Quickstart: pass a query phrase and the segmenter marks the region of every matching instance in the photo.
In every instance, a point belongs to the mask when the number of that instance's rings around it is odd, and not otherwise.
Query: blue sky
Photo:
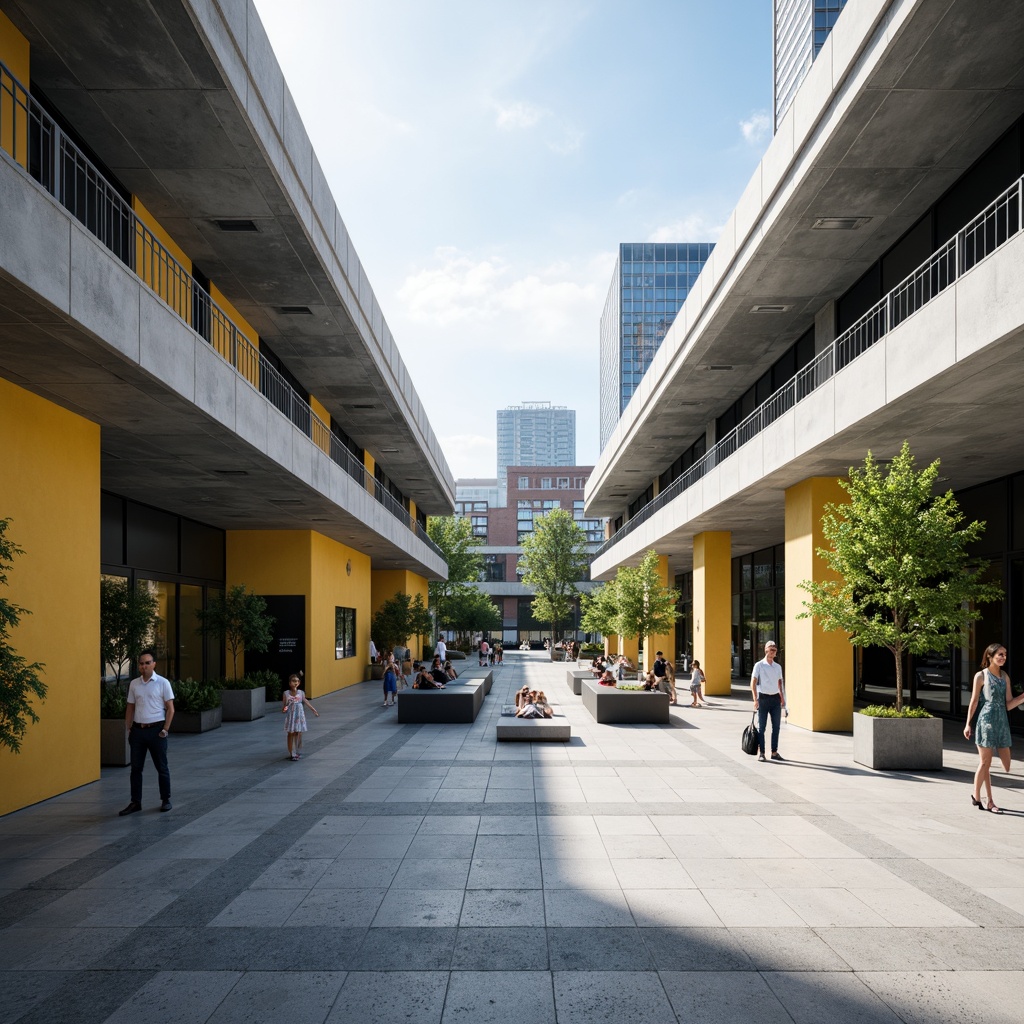
[[[496,410],[523,401],[545,400],[577,409],[577,460],[590,465],[598,456],[598,328],[619,241],[714,241],[769,142],[771,98],[771,4],[766,0],[680,0],[627,5],[606,0],[510,0],[504,4],[467,0],[255,0],[355,245],[456,477],[494,475]]]

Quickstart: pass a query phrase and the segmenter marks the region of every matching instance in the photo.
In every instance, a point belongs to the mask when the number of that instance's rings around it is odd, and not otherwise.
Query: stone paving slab
[[[565,668],[535,655],[509,651],[474,724],[402,725],[370,682],[321,699],[299,762],[288,762],[279,717],[229,724],[210,734],[171,737],[174,812],[159,814],[155,777],[147,771],[143,812],[121,820],[115,813],[127,800],[127,770],[105,768],[100,782],[0,819],[0,1024],[277,1021],[558,1022],[820,1021],[1019,1022],[1024,905],[1024,784],[1018,767],[995,781],[1004,816],[970,814],[969,787],[976,757],[961,742],[948,741],[942,773],[875,773],[852,762],[852,737],[783,729],[784,764],[761,764],[738,749],[750,698],[715,698],[710,709],[672,708],[669,725],[600,725],[563,686]],[[494,730],[503,703],[524,683],[559,694],[574,737],[565,744],[498,745]]]

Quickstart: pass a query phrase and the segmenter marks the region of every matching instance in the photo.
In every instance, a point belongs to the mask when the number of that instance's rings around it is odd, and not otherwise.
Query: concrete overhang
[[[0,7],[31,42],[31,80],[101,160],[143,203],[355,442],[368,450],[416,505],[431,515],[450,512],[455,498],[453,478],[347,232],[252,0],[119,0],[115,5],[75,0],[0,0]],[[218,221],[251,221],[256,231],[224,231]],[[289,306],[309,309],[300,315],[281,312]]]
[[[846,6],[723,231],[712,254],[601,455],[587,486],[587,515],[615,517],[783,353],[812,324],[816,313],[850,287],[943,193],[1024,110],[1024,22],[1015,6],[990,0],[856,0]],[[852,231],[819,230],[814,223],[823,217],[869,218]],[[759,305],[786,307],[783,312],[752,312]]]
[[[312,529],[371,556],[373,567],[411,569],[433,580],[447,576],[445,560],[332,459],[211,346],[179,318],[161,299],[4,153],[0,156],[0,376],[100,425],[101,485],[122,495],[225,529]]]

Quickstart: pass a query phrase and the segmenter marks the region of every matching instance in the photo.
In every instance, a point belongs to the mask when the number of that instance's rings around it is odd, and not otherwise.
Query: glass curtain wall
[[[732,672],[734,677],[749,678],[755,662],[763,656],[763,645],[771,638],[778,644],[780,663],[785,664],[784,595],[784,545],[776,545],[732,559]]]

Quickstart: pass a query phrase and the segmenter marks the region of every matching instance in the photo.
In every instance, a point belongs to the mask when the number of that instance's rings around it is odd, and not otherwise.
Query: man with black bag
[[[765,761],[765,731],[768,718],[771,717],[771,760],[780,762],[784,760],[777,750],[781,721],[781,715],[785,702],[785,697],[782,668],[775,660],[778,645],[771,639],[765,643],[765,657],[754,665],[751,680],[751,690],[754,701],[754,707],[758,714],[758,761]]]

